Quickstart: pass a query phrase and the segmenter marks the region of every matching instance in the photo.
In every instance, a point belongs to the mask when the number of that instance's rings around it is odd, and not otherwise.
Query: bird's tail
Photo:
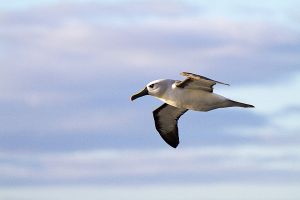
[[[231,100],[228,100],[227,102],[229,105],[229,107],[237,107],[250,108],[254,108],[254,106],[252,105],[239,102]]]

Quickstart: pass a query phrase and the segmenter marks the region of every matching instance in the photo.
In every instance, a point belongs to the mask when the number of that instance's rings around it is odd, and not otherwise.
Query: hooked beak
[[[140,97],[147,95],[149,95],[147,88],[146,86],[143,90],[137,93],[132,96],[131,97],[131,101],[132,101]]]

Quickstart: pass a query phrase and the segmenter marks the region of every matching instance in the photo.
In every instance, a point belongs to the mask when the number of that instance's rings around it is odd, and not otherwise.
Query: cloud
[[[300,88],[300,74],[296,73],[284,80],[280,79],[268,84],[255,84],[247,86],[227,88],[224,88],[223,93],[234,99],[239,99],[243,101],[251,102],[255,107],[253,112],[265,119],[265,123],[248,126],[239,126],[229,127],[229,133],[249,137],[253,137],[268,140],[275,140],[278,142],[285,142],[290,141],[299,142],[299,133],[300,127],[298,121],[300,114],[298,108],[300,105],[298,100],[300,97],[297,92]]]
[[[222,89],[222,92],[229,96],[233,98],[239,98],[243,97],[256,106],[255,112],[262,113],[260,114],[270,115],[278,113],[290,108],[291,107],[296,107],[300,105],[298,100],[300,97],[296,91],[300,89],[300,76],[299,72],[294,74],[289,76],[289,77],[278,79],[272,83],[264,84],[254,84],[246,86],[238,86],[227,88]]]
[[[101,110],[92,112],[87,112],[86,110],[82,113],[73,114],[68,117],[64,117],[58,125],[58,129],[67,132],[80,132],[93,133],[101,130],[102,134],[107,131],[123,130],[135,124],[136,118],[137,115],[130,111],[125,109],[121,111],[117,110],[107,110],[102,108]]]
[[[141,1],[137,0],[132,0],[123,2],[113,1],[96,1],[82,2],[78,1],[68,2],[64,1],[50,2],[47,4],[37,4],[26,8],[7,11],[2,16],[2,21],[20,25],[24,24],[29,25],[37,24],[43,27],[45,25],[50,25],[55,26],[58,21],[63,22],[67,20],[77,21],[77,20],[95,24],[100,23],[107,25],[116,24],[114,23],[121,24],[131,22],[139,22],[154,18],[166,17],[167,18],[175,18],[184,15],[192,15],[197,14],[201,11],[200,6],[190,3],[178,0],[169,0],[162,2],[155,0],[156,1],[145,0]],[[31,14],[27,15],[29,11]]]
[[[151,14],[158,2],[146,2],[130,5],[121,3],[111,5],[111,9],[116,11],[104,13],[100,12],[109,10],[105,3],[76,4],[59,4],[48,7],[24,11],[20,13],[9,13],[2,19],[2,24],[5,28],[2,35],[6,42],[7,52],[2,63],[10,69],[2,72],[6,73],[10,72],[15,75],[17,71],[41,76],[52,75],[59,79],[83,80],[96,79],[95,75],[116,72],[111,69],[129,70],[131,73],[135,71],[144,74],[145,69],[161,69],[165,74],[169,67],[179,72],[183,68],[195,71],[202,71],[212,73],[222,73],[226,76],[237,71],[242,78],[237,79],[241,81],[248,77],[253,77],[253,67],[264,65],[256,79],[260,79],[271,71],[275,75],[279,76],[285,70],[292,71],[296,70],[298,50],[296,49],[287,55],[281,51],[279,55],[272,52],[272,45],[299,44],[299,38],[297,32],[287,31],[275,24],[269,25],[263,22],[252,22],[246,24],[226,18],[208,19],[203,18],[199,15],[190,15],[183,11],[178,18],[171,18],[154,14],[157,18],[148,20],[142,17],[145,12],[142,8],[148,9]],[[117,23],[106,15],[119,15],[121,10],[134,9],[144,11],[135,15],[141,19],[133,22],[125,16],[131,16],[131,11],[121,16],[125,23]],[[184,2],[173,2],[174,6],[168,6],[168,9],[176,10],[177,4],[181,5]],[[18,60],[12,59],[18,56]],[[242,71],[247,73],[246,77]],[[275,32],[279,34],[271,34]]]
[[[78,200],[85,199],[94,200],[103,198],[113,200],[117,200],[122,199],[127,200],[152,199],[156,199],[160,200],[169,199],[179,200],[183,197],[190,200],[205,199],[217,200],[218,199],[226,199],[237,200],[241,199],[248,200],[260,200],[264,199],[273,200],[293,199],[299,197],[299,184],[292,184],[272,183],[267,185],[265,184],[256,184],[252,183],[248,184],[242,183],[221,183],[199,184],[176,184],[171,184],[140,185],[114,186],[108,185],[104,186],[100,185],[91,185],[69,186],[62,185],[56,186],[42,186],[36,187],[32,186],[22,187],[6,187],[0,189],[0,196],[4,199],[15,200],[24,199],[37,200],[41,199],[48,200],[56,199],[73,200]]]
[[[59,112],[59,109],[53,111],[51,107],[34,108],[24,109],[20,111],[15,111],[20,114],[18,117],[10,115],[6,115],[1,122],[1,131],[0,136],[7,136],[9,137],[27,133],[31,135],[58,134],[76,134],[80,133],[91,134],[95,133],[100,134],[107,134],[107,132],[113,133],[115,132],[122,133],[126,128],[134,126],[137,115],[127,110],[109,109],[100,106],[95,110],[90,110],[86,108],[79,109],[75,111],[68,110],[68,111],[63,110]],[[38,102],[34,101],[34,102],[35,106]],[[48,116],[44,116],[46,112]]]
[[[16,184],[23,179],[39,184],[44,182],[53,183],[69,183],[73,181],[89,183],[95,182],[100,183],[108,182],[112,183],[117,179],[123,182],[128,182],[129,176],[132,181],[137,181],[142,177],[146,177],[151,182],[157,182],[166,181],[175,177],[181,177],[186,176],[185,181],[199,182],[199,178],[203,178],[201,182],[207,180],[205,175],[209,175],[213,178],[212,174],[218,174],[218,180],[239,180],[243,179],[241,175],[247,173],[255,173],[259,174],[264,173],[265,180],[274,179],[274,172],[279,171],[292,174],[297,178],[300,174],[300,153],[297,145],[291,146],[265,146],[249,145],[247,146],[233,146],[229,147],[219,146],[214,146],[198,148],[186,148],[179,151],[172,151],[165,149],[133,150],[123,150],[123,151],[108,149],[59,153],[37,153],[33,154],[29,153],[1,153],[0,159],[7,161],[0,166],[1,175],[1,180],[6,180],[10,178],[11,182]],[[285,180],[293,180],[293,177],[289,176]],[[279,175],[275,175],[279,179],[284,178]],[[256,177],[251,178],[257,181]],[[192,177],[188,174],[194,174]]]

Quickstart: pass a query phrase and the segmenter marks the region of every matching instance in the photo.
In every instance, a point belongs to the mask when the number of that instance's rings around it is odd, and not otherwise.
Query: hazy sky
[[[156,199],[185,197],[187,193],[192,194],[185,199],[239,199],[247,192],[250,200],[261,199],[261,194],[276,191],[276,195],[270,194],[266,199],[299,199],[300,193],[296,188],[300,185],[300,93],[300,2],[295,0],[243,1],[195,1],[122,0],[106,1],[11,0],[1,2],[0,13],[0,198],[37,200],[45,198],[44,194],[50,191],[55,194],[52,199],[73,199],[72,193],[80,200],[89,193],[90,199],[107,195],[105,199],[133,198],[131,194],[137,194],[136,199],[147,196],[155,190]],[[181,118],[179,123],[181,143],[176,150],[167,146],[155,130],[151,111],[163,103],[147,96],[132,103],[128,98],[150,81],[163,78],[183,79],[178,74],[182,71],[189,71],[231,84],[231,87],[216,85],[215,92],[230,98],[255,105],[255,109],[230,108],[204,113],[190,111]],[[119,191],[119,196],[113,191]]]

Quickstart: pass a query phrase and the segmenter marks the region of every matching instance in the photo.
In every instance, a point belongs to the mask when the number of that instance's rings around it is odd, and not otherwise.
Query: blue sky
[[[300,195],[298,190],[300,175],[300,127],[298,121],[300,114],[300,67],[299,1],[293,1],[194,1],[131,1],[127,0],[117,1],[12,1],[2,2],[0,9],[0,102],[0,197],[11,199],[45,199],[44,192],[59,193],[63,199],[72,199],[75,191],[79,200],[88,195],[91,199],[107,195],[108,199],[119,199],[115,191],[129,200],[136,187],[140,187],[135,197],[145,196],[159,190],[156,197],[167,195],[170,199],[193,192],[189,199],[209,198],[214,199],[240,199],[244,193],[252,193],[251,199],[261,199],[259,194],[276,190],[276,195],[271,194],[266,199],[297,199]],[[231,87],[216,85],[215,92],[230,98],[255,105],[256,109],[221,109],[206,113],[188,112],[179,120],[181,142],[178,149],[172,149],[165,144],[155,130],[151,112],[162,103],[148,96],[133,103],[128,98],[150,81],[162,78],[182,79],[179,74],[182,70],[204,75],[231,84]]]

